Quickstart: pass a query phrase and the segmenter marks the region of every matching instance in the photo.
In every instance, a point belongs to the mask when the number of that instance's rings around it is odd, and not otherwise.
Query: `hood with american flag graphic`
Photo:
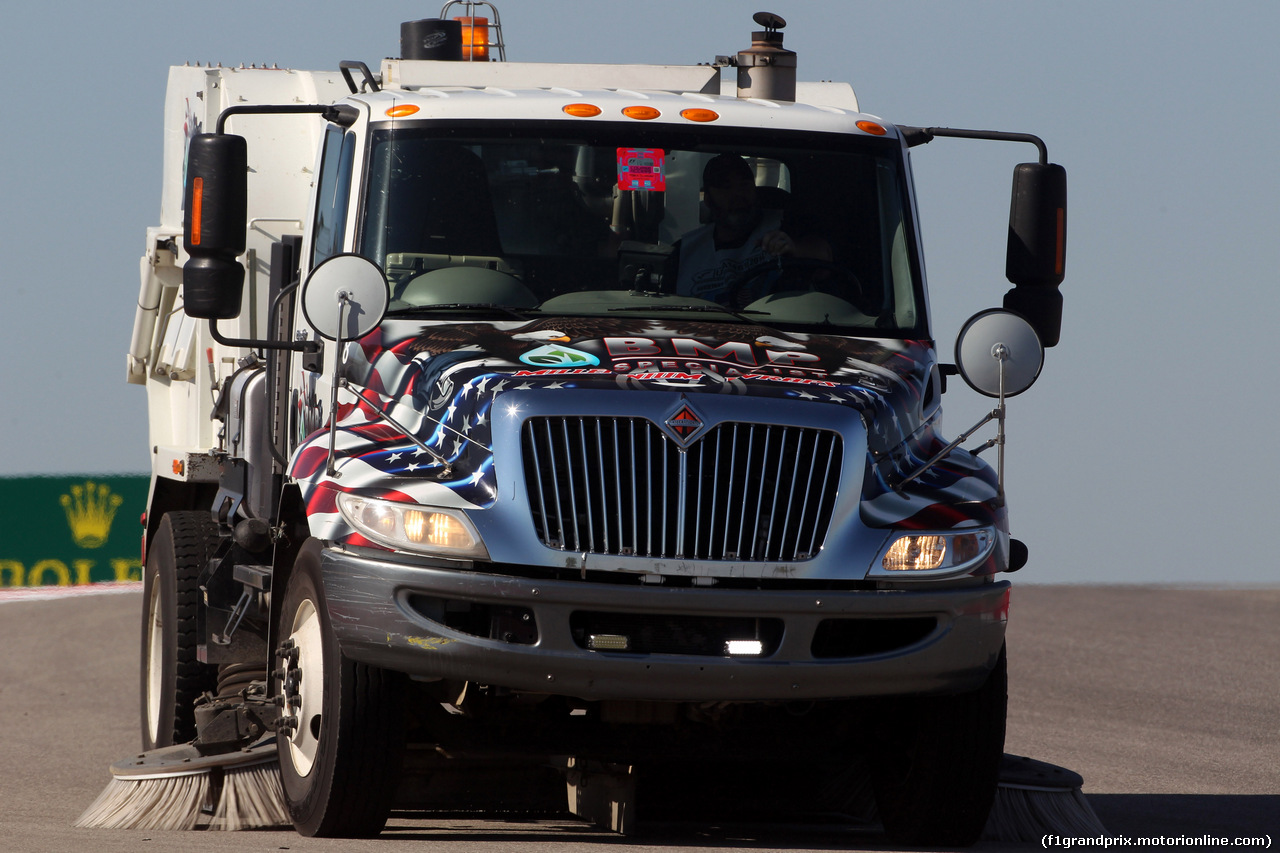
[[[499,497],[498,465],[519,466],[519,460],[494,459],[493,415],[504,394],[515,390],[606,393],[663,393],[695,400],[704,395],[728,395],[854,409],[867,429],[868,475],[863,479],[862,516],[868,526],[947,526],[947,505],[992,502],[996,492],[994,472],[962,450],[899,493],[890,486],[946,445],[934,430],[939,392],[936,354],[930,342],[795,334],[756,325],[624,318],[562,317],[528,321],[455,323],[390,320],[361,340],[347,345],[339,380],[342,387],[335,416],[331,467],[329,425],[318,411],[295,413],[299,422],[319,426],[299,442],[288,471],[302,489],[313,535],[326,540],[372,546],[342,520],[335,501],[341,493],[468,510],[490,507]]]

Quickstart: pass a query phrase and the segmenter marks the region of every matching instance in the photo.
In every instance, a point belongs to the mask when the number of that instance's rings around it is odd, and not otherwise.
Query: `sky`
[[[1063,331],[1034,388],[1009,402],[1006,478],[1012,534],[1029,545],[1031,561],[1015,579],[1031,583],[1280,584],[1270,543],[1280,471],[1280,397],[1274,372],[1280,301],[1280,61],[1280,3],[1093,0],[1063,2],[792,0],[648,0],[644,3],[508,0],[498,3],[510,60],[692,64],[748,47],[752,13],[765,8],[787,18],[786,47],[797,51],[800,79],[852,82],[863,110],[899,124],[1035,132],[1068,173],[1070,198]],[[163,99],[168,65],[211,61],[315,69],[398,54],[399,22],[438,15],[439,4],[404,2],[76,2],[10,3],[0,35],[0,69],[12,88],[0,143],[1,332],[8,369],[0,370],[0,476],[147,472],[146,392],[124,381],[146,227],[159,220]],[[935,331],[945,361],[967,316],[1001,303],[1012,166],[1035,156],[1028,146],[940,138],[912,152]],[[946,434],[960,434],[992,405],[954,380],[944,401]]]

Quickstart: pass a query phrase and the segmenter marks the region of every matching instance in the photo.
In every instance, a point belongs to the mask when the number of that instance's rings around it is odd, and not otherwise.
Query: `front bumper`
[[[527,692],[569,695],[589,700],[622,699],[669,701],[757,701],[954,692],[978,688],[995,662],[1004,640],[1009,584],[1004,581],[951,589],[828,591],[721,590],[712,588],[661,588],[555,580],[538,580],[395,562],[326,548],[321,559],[329,619],[346,657],[420,678],[468,681]],[[643,616],[769,619],[782,621],[781,637],[771,653],[758,659],[701,654],[644,654],[584,649],[570,627],[573,614],[586,611],[619,614],[626,619]],[[933,629],[897,648],[849,657],[814,656],[814,636],[823,620],[858,618],[894,620],[933,618]],[[524,610],[532,614],[537,638],[522,644],[465,633],[426,616],[418,603],[426,597]]]

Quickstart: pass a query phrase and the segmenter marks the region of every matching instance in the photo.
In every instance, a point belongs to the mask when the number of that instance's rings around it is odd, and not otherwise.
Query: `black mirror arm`
[[[215,341],[227,347],[244,347],[254,349],[262,349],[283,350],[296,352],[311,353],[320,351],[322,345],[316,340],[288,341],[277,341],[250,339],[229,338],[222,335],[219,331],[217,325],[217,319],[210,319],[210,332]]]
[[[1002,141],[1021,142],[1035,145],[1039,153],[1039,161],[1043,166],[1049,163],[1046,144],[1040,137],[1027,133],[931,127],[926,128],[907,126],[898,126],[909,147],[930,142],[935,137],[963,138]]]
[[[348,104],[319,105],[311,104],[260,105],[251,104],[234,106],[224,109],[219,115],[216,126],[216,134],[224,134],[226,122],[234,115],[269,115],[314,114],[343,127],[350,127],[359,116],[359,109]]]

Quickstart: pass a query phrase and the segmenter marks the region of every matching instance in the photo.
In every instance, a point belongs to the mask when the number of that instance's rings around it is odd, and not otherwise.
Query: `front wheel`
[[[877,806],[886,833],[895,844],[912,845],[968,846],[979,840],[995,796],[1004,740],[1007,703],[1007,659],[1003,648],[985,683],[976,691],[948,696],[906,697],[889,701],[878,707],[878,740],[871,753],[872,779]]]
[[[149,547],[144,572],[144,603],[140,668],[142,745],[144,751],[190,741],[196,737],[194,703],[205,691],[217,691],[217,667],[198,661],[198,611],[201,600],[198,579],[218,543],[218,527],[208,512],[166,512]]]
[[[404,739],[403,676],[343,658],[330,623],[320,572],[319,544],[313,540],[303,547],[288,580],[276,636],[282,640],[276,655],[281,679],[276,682],[283,699],[282,724],[278,734],[281,779],[293,824],[302,835],[321,837],[367,837],[377,835],[384,826],[398,783]]]

